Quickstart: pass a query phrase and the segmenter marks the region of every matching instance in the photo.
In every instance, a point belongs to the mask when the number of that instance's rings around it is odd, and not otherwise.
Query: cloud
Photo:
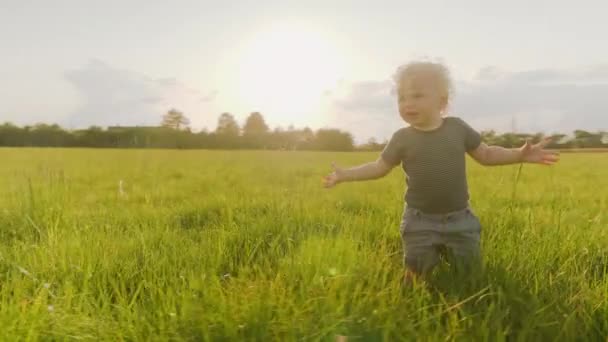
[[[493,129],[500,131],[508,131],[514,126],[518,132],[571,132],[575,129],[600,130],[608,130],[608,102],[604,98],[608,92],[608,66],[594,66],[570,70],[560,69],[543,69],[515,72],[505,71],[495,67],[482,68],[472,80],[456,80],[456,91],[450,110],[451,114],[465,119],[478,130]],[[355,82],[343,87],[339,92],[330,94],[328,115],[329,124],[351,130],[361,141],[373,136],[381,140],[389,137],[392,132],[405,124],[399,118],[392,82],[388,81]]]
[[[475,78],[476,81],[491,81],[514,82],[518,82],[538,84],[544,84],[575,83],[579,84],[600,83],[608,83],[608,65],[596,65],[588,67],[573,69],[539,69],[515,72],[509,72],[493,66],[485,67],[480,70]]]
[[[457,83],[458,92],[454,98],[453,111],[477,122],[481,128],[488,129],[509,130],[514,121],[517,131],[555,131],[570,132],[575,129],[604,130],[608,129],[608,102],[602,99],[608,92],[608,67],[597,67],[575,70],[558,70],[546,69],[521,72],[502,72],[492,71],[492,77],[488,77],[488,71],[481,71],[476,79],[468,82],[462,81]]]
[[[204,103],[205,102],[210,102],[214,101],[217,97],[220,91],[214,90],[207,94],[201,97],[200,97],[199,101]]]
[[[388,80],[381,81],[370,81],[356,82],[349,84],[343,84],[337,89],[327,95],[328,106],[327,115],[327,126],[340,128],[351,132],[357,142],[365,142],[370,136],[381,140],[391,135],[394,130],[404,125],[399,116],[394,96],[393,84]]]
[[[65,78],[76,90],[79,95],[80,101],[79,106],[64,122],[70,127],[87,127],[91,125],[107,126],[112,125],[155,125],[159,123],[162,115],[171,108],[175,107],[185,112],[187,116],[200,112],[202,103],[212,102],[215,98],[217,91],[206,94],[188,87],[175,78],[167,78],[155,79],[133,71],[115,68],[99,60],[93,60],[81,68],[70,70],[64,73]],[[198,121],[194,118],[193,123]]]

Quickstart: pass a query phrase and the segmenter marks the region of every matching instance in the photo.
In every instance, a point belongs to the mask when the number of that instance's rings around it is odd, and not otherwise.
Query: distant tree
[[[302,131],[303,136],[308,140],[312,140],[314,137],[314,132],[309,127],[305,127]]]
[[[559,148],[570,147],[571,141],[569,137],[565,134],[558,133],[554,133],[548,136],[550,137],[551,141],[547,146],[549,148]]]
[[[367,143],[363,144],[360,146],[359,147],[360,150],[367,151],[377,151],[381,150],[384,146],[382,144],[378,143],[376,139],[373,137],[372,137],[368,139]]]
[[[354,140],[351,134],[347,132],[343,132],[339,130],[335,129],[321,129],[316,132],[315,137],[314,146],[319,150],[342,151],[352,151],[354,148]]]
[[[218,119],[217,127],[214,133],[210,137],[210,141],[212,146],[216,146],[219,148],[235,149],[236,148],[243,147],[241,143],[240,131],[240,127],[235,119],[232,114],[228,113],[222,113]]]
[[[487,131],[481,131],[480,133],[482,141],[490,145],[500,144],[499,138],[494,130],[491,130]]]
[[[252,112],[247,118],[243,127],[243,143],[246,148],[267,148],[270,142],[269,139],[269,129],[261,113],[257,112]]]
[[[233,115],[229,113],[222,113],[218,120],[218,124],[216,130],[216,134],[226,136],[238,136],[240,132],[239,126]]]
[[[252,112],[247,118],[245,123],[243,127],[243,135],[248,136],[259,136],[268,133],[269,129],[261,113],[257,112]]]
[[[300,130],[296,130],[292,131],[297,135],[296,143],[296,147],[295,148],[299,150],[307,150],[311,149],[314,142],[315,135],[313,131],[308,127],[303,128],[305,129]]]
[[[27,132],[23,129],[9,122],[7,122],[0,126],[0,146],[24,146],[27,138]]]
[[[573,132],[574,136],[573,142],[575,146],[579,148],[594,147],[594,145],[596,145],[593,140],[597,140],[598,143],[602,140],[601,139],[598,134],[597,139],[593,133],[583,130],[576,130]]]
[[[521,135],[513,133],[507,133],[500,135],[497,139],[497,145],[508,148],[512,148],[517,147],[522,145],[524,141],[524,137]]]
[[[42,123],[38,123],[29,128],[29,139],[31,146],[53,146],[51,147],[72,146],[73,137],[70,133],[62,129],[59,125],[55,124],[50,125]]]
[[[189,119],[181,112],[175,109],[171,109],[164,115],[162,119],[161,126],[164,127],[179,130],[183,128],[187,128],[190,123]]]
[[[593,134],[587,131],[583,130],[576,130],[575,129],[574,134],[575,139],[583,139],[590,138],[594,135]]]

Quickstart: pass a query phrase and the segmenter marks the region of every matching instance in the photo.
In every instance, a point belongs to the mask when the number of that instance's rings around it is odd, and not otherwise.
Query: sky
[[[420,58],[443,62],[449,68],[456,87],[449,114],[461,117],[478,130],[569,133],[575,129],[608,130],[608,46],[606,42],[608,4],[604,1],[404,1],[329,1],[325,0],[293,1],[145,1],[141,0],[69,1],[0,0],[0,122],[8,121],[21,125],[43,122],[59,124],[67,128],[84,128],[94,125],[158,125],[163,114],[173,107],[187,115],[194,129],[214,130],[220,113],[229,112],[242,124],[249,113],[259,110],[271,127],[339,128],[352,132],[359,143],[372,137],[382,141],[405,124],[398,115],[391,76],[400,64]]]

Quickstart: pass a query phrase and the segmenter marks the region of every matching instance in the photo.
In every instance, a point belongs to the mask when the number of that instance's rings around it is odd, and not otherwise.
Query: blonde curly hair
[[[443,63],[421,60],[419,61],[413,61],[399,66],[393,76],[393,81],[395,82],[397,93],[399,93],[405,80],[416,75],[423,75],[430,78],[435,84],[440,95],[446,99],[446,108],[449,103],[453,93],[453,86],[450,73],[447,67]]]

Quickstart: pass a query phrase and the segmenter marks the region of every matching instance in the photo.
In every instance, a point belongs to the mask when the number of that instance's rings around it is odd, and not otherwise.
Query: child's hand
[[[552,140],[547,137],[537,144],[532,145],[528,139],[526,142],[520,149],[521,155],[521,161],[529,163],[537,163],[547,165],[551,165],[559,160],[559,153],[556,151],[548,151],[543,148]]]
[[[324,177],[324,186],[325,188],[329,188],[333,187],[341,182],[345,180],[345,176],[344,171],[342,168],[338,167],[332,161],[332,167],[334,170],[332,173]]]

